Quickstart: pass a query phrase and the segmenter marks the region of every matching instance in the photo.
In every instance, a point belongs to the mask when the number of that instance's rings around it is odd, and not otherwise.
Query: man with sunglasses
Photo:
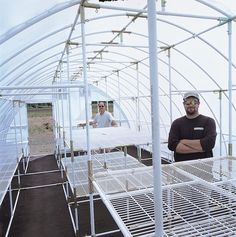
[[[107,111],[106,110],[106,106],[105,102],[101,101],[98,104],[99,112],[96,114],[92,123],[93,126],[96,127],[100,128],[105,127],[116,127],[117,125],[117,124],[113,116]]]
[[[217,133],[216,132],[216,125],[214,119],[203,115],[199,114],[198,110],[200,102],[199,95],[195,92],[189,92],[184,94],[183,100],[183,104],[185,109],[186,115],[177,119],[172,123],[169,134],[168,143],[168,148],[172,151],[174,151],[174,158],[176,162],[180,161],[211,157],[213,156],[212,150],[214,147]]]

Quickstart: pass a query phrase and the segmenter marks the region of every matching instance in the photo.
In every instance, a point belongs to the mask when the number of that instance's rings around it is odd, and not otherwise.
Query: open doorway
[[[30,155],[33,156],[40,156],[54,153],[54,147],[55,149],[54,140],[53,127],[52,108],[52,104],[50,103],[36,103],[34,104],[28,104],[27,107],[28,118],[29,134],[29,139]]]

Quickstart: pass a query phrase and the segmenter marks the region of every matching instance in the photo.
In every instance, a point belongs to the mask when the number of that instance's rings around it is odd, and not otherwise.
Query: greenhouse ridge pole
[[[158,72],[157,48],[156,15],[156,0],[148,0],[148,24],[149,46],[149,60],[151,91],[151,102],[152,134],[152,148],[153,156],[152,154],[153,164],[153,173],[154,195],[154,199],[155,203],[154,207],[155,213],[155,237],[163,237],[163,224],[162,201],[162,186],[161,163],[160,140],[160,129],[159,106],[159,95]]]
[[[119,7],[117,5],[117,7],[106,5],[97,4],[91,3],[87,3],[87,2],[83,5],[88,8],[101,9],[110,9],[120,11],[130,12],[143,13],[148,13],[148,10],[135,8]],[[172,16],[182,17],[191,18],[205,19],[214,20],[219,20],[219,17],[210,16],[204,15],[184,14],[171,12],[163,11],[156,11],[157,14],[167,16],[165,15]],[[222,17],[222,20],[227,20],[227,17]]]

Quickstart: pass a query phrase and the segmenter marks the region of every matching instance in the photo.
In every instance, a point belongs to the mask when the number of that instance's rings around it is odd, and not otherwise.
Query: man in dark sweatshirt
[[[213,155],[212,149],[214,148],[216,139],[216,125],[214,119],[203,115],[199,114],[198,110],[200,102],[199,95],[195,92],[189,92],[184,95],[183,99],[183,103],[186,113],[186,115],[177,119],[172,123],[169,134],[168,143],[168,148],[172,151],[174,151],[174,158],[176,162],[180,161],[197,159],[202,158],[212,157]]]

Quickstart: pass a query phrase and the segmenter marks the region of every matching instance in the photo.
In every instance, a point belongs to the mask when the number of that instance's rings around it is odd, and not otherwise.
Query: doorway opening
[[[29,132],[29,139],[30,155],[33,156],[40,156],[44,155],[53,154],[54,153],[55,145],[53,130],[52,104],[50,103],[35,103],[33,104],[27,104],[27,108]]]

